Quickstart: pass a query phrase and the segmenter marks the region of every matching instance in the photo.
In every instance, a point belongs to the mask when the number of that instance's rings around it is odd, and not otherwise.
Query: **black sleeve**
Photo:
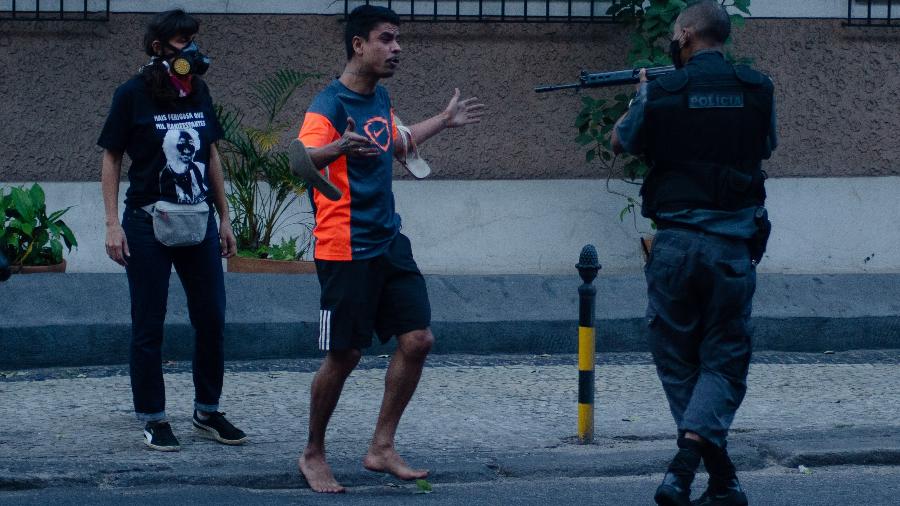
[[[130,131],[133,107],[132,100],[132,96],[129,92],[129,87],[123,85],[118,88],[114,94],[110,110],[100,136],[97,142],[99,146],[111,151],[120,152],[124,152],[128,141],[128,135]]]

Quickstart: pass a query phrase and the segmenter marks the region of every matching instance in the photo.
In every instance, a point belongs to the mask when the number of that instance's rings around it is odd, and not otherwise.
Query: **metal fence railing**
[[[51,20],[62,21],[94,21],[105,22],[110,20],[110,0],[6,0],[0,2],[0,21],[47,21]]]
[[[847,18],[843,26],[854,27],[900,27],[900,20],[897,19],[898,9],[900,9],[900,0],[847,0]]]
[[[355,7],[365,4],[381,5],[392,9],[405,21],[424,22],[487,22],[568,23],[613,23],[615,19],[605,13],[612,2],[597,0],[377,0],[344,0],[344,20]]]

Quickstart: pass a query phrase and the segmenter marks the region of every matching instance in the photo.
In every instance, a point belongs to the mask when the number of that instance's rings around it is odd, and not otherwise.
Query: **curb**
[[[83,486],[129,487],[163,485],[236,486],[255,489],[295,489],[308,487],[296,471],[292,458],[236,463],[216,463],[204,473],[199,473],[196,465],[161,466],[157,463],[139,462],[98,464],[70,460],[62,463],[63,470],[36,470],[33,462],[6,463],[25,469],[14,473],[8,467],[0,471],[0,490],[9,491],[56,487]],[[428,481],[433,484],[485,482],[503,479],[608,477],[658,474],[665,469],[674,452],[672,441],[662,440],[652,448],[609,451],[597,445],[567,445],[563,447],[500,455],[482,455],[474,457],[462,455],[412,456],[416,461],[427,461],[434,470]],[[797,439],[783,434],[770,436],[783,439],[760,444],[757,437],[735,436],[731,455],[739,471],[753,471],[771,467],[796,468],[801,464],[811,468],[844,465],[900,466],[900,431],[895,428],[869,429],[859,439],[848,436],[849,430],[811,432],[799,444],[810,444],[809,450],[797,449]],[[366,471],[359,462],[342,460],[331,463],[342,484],[349,487],[391,486],[405,483],[388,475]],[[853,446],[869,446],[876,438],[889,447],[859,449]],[[818,448],[834,441],[841,447],[828,449]]]
[[[123,274],[47,274],[16,277],[0,286],[0,369],[121,364],[127,362],[131,328],[127,280]],[[427,276],[433,314],[433,330],[438,339],[432,352],[479,354],[504,353],[552,354],[577,352],[578,276]],[[754,348],[759,351],[813,352],[900,348],[900,307],[891,301],[900,300],[900,274],[832,275],[798,275],[760,274],[754,306]],[[225,274],[229,309],[226,316],[226,360],[317,357],[318,307],[319,286],[314,275]],[[597,350],[601,352],[646,352],[644,335],[646,298],[643,276],[635,275],[601,275],[597,281]],[[188,322],[185,298],[177,278],[173,277],[170,287],[164,349],[165,360],[186,360],[191,358],[194,332]],[[377,345],[366,351],[380,355],[391,348]],[[22,293],[41,294],[37,298],[17,296]]]

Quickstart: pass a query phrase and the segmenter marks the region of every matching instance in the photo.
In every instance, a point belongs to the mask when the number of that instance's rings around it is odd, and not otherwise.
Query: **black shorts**
[[[383,255],[369,259],[348,261],[315,260],[317,272],[321,287],[319,349],[325,351],[336,351],[371,347],[373,334],[377,334],[381,342],[386,343],[392,337],[416,330],[425,329],[430,326],[431,311],[424,279],[413,258],[409,239],[399,232]]]

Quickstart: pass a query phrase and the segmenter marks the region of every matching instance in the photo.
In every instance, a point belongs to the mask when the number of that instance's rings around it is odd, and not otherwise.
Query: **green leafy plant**
[[[271,246],[268,252],[269,258],[277,260],[291,260],[296,259],[302,256],[302,251],[298,251],[297,242],[299,237],[292,237],[288,238],[283,238],[279,244]]]
[[[648,167],[640,158],[629,155],[616,156],[613,152],[611,142],[611,133],[616,121],[627,109],[632,95],[620,92],[612,97],[608,91],[600,97],[582,96],[582,107],[574,123],[579,132],[575,142],[586,149],[585,155],[587,163],[598,162],[608,172],[607,190],[626,199],[626,204],[620,213],[621,221],[640,204],[634,197],[612,190],[609,185],[610,178],[617,174],[616,164],[622,156],[621,175],[626,182],[635,184],[648,173]],[[631,46],[627,55],[628,64],[635,68],[671,65],[668,49],[674,22],[688,3],[682,0],[614,0],[606,13],[632,29],[630,37]],[[744,25],[744,14],[749,15],[750,0],[720,0],[723,6],[741,12],[731,15],[732,25],[737,28]],[[729,52],[727,56],[730,61],[747,62],[736,58]]]
[[[61,218],[68,211],[70,207],[47,214],[45,193],[39,184],[35,183],[28,189],[21,187],[11,187],[8,194],[0,187],[0,218],[3,226],[0,232],[0,249],[12,265],[55,265],[63,262],[63,245],[69,251],[78,244],[72,231]]]
[[[433,492],[433,488],[431,484],[427,480],[423,479],[417,479],[416,482],[417,489],[415,493],[420,494],[429,494]]]
[[[306,248],[298,248],[298,243],[299,237],[293,236],[289,238],[282,238],[280,244],[268,246],[262,245],[257,250],[242,250],[238,252],[238,256],[253,258],[267,258],[273,260],[289,261],[302,259],[308,249],[309,242],[305,242]]]
[[[294,92],[310,79],[319,77],[318,74],[286,70],[280,70],[253,86],[251,96],[253,105],[263,114],[262,125],[246,125],[246,115],[238,108],[217,106],[216,112],[225,133],[220,145],[224,174],[230,185],[226,189],[226,195],[232,211],[231,221],[240,255],[261,258],[272,258],[273,254],[284,260],[286,248],[271,245],[275,234],[288,224],[298,224],[306,228],[303,237],[292,238],[288,243],[294,243],[292,259],[299,259],[308,251],[312,240],[310,214],[291,210],[293,205],[307,190],[305,183],[291,173],[288,154],[278,140],[288,126],[278,122],[282,111]]]

